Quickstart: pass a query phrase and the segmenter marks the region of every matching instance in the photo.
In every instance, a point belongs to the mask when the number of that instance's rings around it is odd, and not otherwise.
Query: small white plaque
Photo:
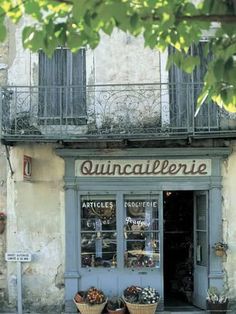
[[[26,253],[19,252],[15,253],[5,253],[5,260],[9,262],[18,262],[16,261],[25,262],[30,262],[31,260],[31,255],[30,253]]]

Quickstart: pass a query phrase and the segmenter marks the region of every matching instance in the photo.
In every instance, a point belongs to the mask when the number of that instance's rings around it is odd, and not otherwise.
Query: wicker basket
[[[130,303],[126,301],[125,302],[127,307],[130,313],[131,314],[155,314],[155,313],[158,303],[150,304],[142,304]]]
[[[73,299],[75,304],[77,308],[80,312],[82,314],[101,314],[107,302],[106,300],[104,303],[99,304],[91,305],[84,303],[78,303]]]

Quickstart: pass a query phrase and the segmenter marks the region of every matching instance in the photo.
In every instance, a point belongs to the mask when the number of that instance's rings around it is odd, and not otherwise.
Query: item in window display
[[[144,244],[141,242],[135,242],[131,243],[131,251],[139,251],[143,251],[144,247]],[[135,252],[137,253],[139,252]]]
[[[112,268],[115,268],[117,264],[116,261],[115,255],[113,255],[111,265]]]
[[[94,266],[96,267],[103,266],[103,261],[101,257],[95,257],[94,262]]]
[[[95,228],[96,224],[94,223],[92,219],[88,219],[86,223],[87,227],[93,229],[91,230],[95,230]]]
[[[92,259],[90,255],[84,255],[86,256],[82,256],[82,266],[85,267],[90,267],[92,263]]]
[[[127,237],[131,239],[145,239],[145,237],[144,228],[141,226],[137,225],[127,224],[125,228],[125,235],[126,239]],[[128,234],[127,232],[128,230]]]
[[[141,206],[133,206],[131,207],[126,207],[127,209],[127,217],[128,215],[128,214],[133,217],[144,217],[145,215],[145,208]]]
[[[94,255],[92,255],[91,262],[91,267],[95,267],[95,259]]]
[[[85,248],[89,249],[93,248],[96,238],[96,235],[94,234],[89,234],[91,235],[87,235],[83,236],[82,241],[81,239],[81,244],[82,248],[83,248],[87,247]]]

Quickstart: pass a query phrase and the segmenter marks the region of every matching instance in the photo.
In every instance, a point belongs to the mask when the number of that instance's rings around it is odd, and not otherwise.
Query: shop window
[[[124,203],[125,214],[124,235],[124,248],[125,246],[124,263],[125,267],[129,268],[148,267],[150,268],[159,267],[160,263],[159,244],[159,232],[158,201],[157,197],[152,197],[145,195],[134,195],[130,196],[125,196]]]
[[[81,201],[81,267],[116,267],[117,247],[116,218],[116,203],[115,196],[100,195],[98,196],[81,196]]]

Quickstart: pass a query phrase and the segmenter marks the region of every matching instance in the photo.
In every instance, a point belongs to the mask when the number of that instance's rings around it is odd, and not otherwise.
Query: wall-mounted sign
[[[30,262],[31,260],[31,254],[29,253],[18,252],[16,253],[5,253],[5,260],[9,262]]]
[[[89,160],[76,160],[75,167],[75,175],[79,177],[126,177],[149,176],[153,177],[154,176],[158,177],[169,176],[175,177],[176,176],[211,176],[211,159],[151,159],[147,160],[143,159],[138,160],[134,159],[130,160],[118,159],[104,160],[92,159],[94,160],[87,159]]]
[[[24,155],[23,160],[23,176],[24,180],[31,180],[32,174],[32,158],[28,156]]]

